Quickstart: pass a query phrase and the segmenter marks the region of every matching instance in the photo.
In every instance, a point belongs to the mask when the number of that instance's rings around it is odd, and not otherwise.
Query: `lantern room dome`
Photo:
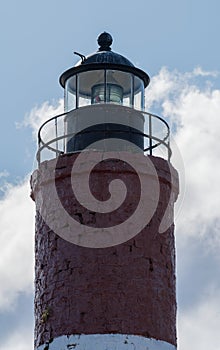
[[[122,55],[115,52],[111,50],[111,45],[113,41],[112,36],[108,33],[104,32],[99,35],[97,40],[99,47],[97,51],[87,56],[84,55],[77,52],[74,52],[81,58],[76,64],[76,65],[64,72],[60,77],[60,83],[63,88],[67,80],[72,76],[79,73],[89,71],[108,69],[116,70],[124,72],[129,72],[140,78],[144,82],[144,87],[148,86],[150,79],[148,75],[143,71],[134,66],[131,61]]]
[[[115,52],[111,51],[98,51],[86,57],[85,60],[78,63],[77,66],[80,64],[86,64],[101,63],[105,63],[118,64],[127,66],[134,67],[134,66],[128,59],[121,55]]]
[[[126,66],[134,67],[134,65],[125,57],[117,53],[112,51],[110,47],[113,41],[112,37],[109,33],[103,32],[103,33],[99,35],[97,41],[100,46],[97,52],[91,54],[86,57],[84,56],[81,61],[80,61],[75,65],[77,66],[81,64],[86,64],[101,63],[125,65]]]
[[[103,33],[99,35],[97,41],[100,47],[99,47],[98,51],[87,56],[88,57],[82,56],[81,60],[76,64],[76,66],[88,64],[101,63],[125,65],[126,66],[134,67],[134,65],[125,57],[117,53],[112,51],[110,47],[113,41],[112,37],[109,33],[103,32]]]

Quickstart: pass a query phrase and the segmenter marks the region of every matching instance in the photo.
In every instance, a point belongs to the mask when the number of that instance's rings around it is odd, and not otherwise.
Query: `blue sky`
[[[11,350],[13,341],[18,344],[17,350],[30,349],[32,339],[33,319],[32,268],[33,242],[33,205],[28,197],[26,176],[32,171],[36,147],[32,134],[37,132],[34,122],[49,116],[50,110],[59,111],[59,100],[63,98],[63,90],[57,81],[62,72],[75,64],[78,58],[74,56],[73,51],[89,54],[97,49],[96,37],[103,31],[109,31],[114,39],[112,49],[126,56],[137,66],[147,72],[152,77],[151,86],[146,99],[152,112],[159,112],[182,125],[176,136],[176,141],[182,155],[186,174],[185,189],[185,199],[177,221],[178,292],[179,308],[179,349],[186,350],[194,340],[193,350],[203,350],[203,346],[214,348],[220,322],[220,310],[218,306],[220,291],[218,250],[219,246],[218,186],[214,184],[220,172],[218,165],[219,148],[218,141],[220,97],[220,63],[219,24],[220,2],[216,0],[166,0],[138,0],[134,2],[114,1],[109,2],[84,0],[83,2],[49,0],[45,1],[10,0],[1,4],[0,34],[1,38],[1,111],[0,172],[0,217],[3,229],[0,235],[2,242],[0,260],[0,290],[3,296],[0,300],[0,350]],[[23,342],[22,334],[26,334],[27,344]],[[8,277],[14,274],[13,281]],[[18,208],[23,199],[25,203]],[[23,278],[27,271],[27,279]]]

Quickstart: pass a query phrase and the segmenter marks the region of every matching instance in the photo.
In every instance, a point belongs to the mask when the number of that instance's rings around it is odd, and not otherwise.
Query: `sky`
[[[171,160],[180,173],[181,193],[176,212],[177,295],[178,307],[178,350],[219,348],[220,304],[219,250],[220,246],[220,219],[219,215],[220,201],[218,180],[220,176],[219,154],[220,106],[220,65],[219,22],[220,2],[216,0],[153,0],[138,0],[130,2],[112,0],[111,2],[85,0],[81,2],[49,0],[45,1],[10,0],[1,4],[0,34],[1,40],[0,91],[1,103],[0,174],[0,238],[1,242],[0,267],[0,350],[13,350],[16,343],[16,350],[33,350],[33,274],[34,228],[34,204],[29,197],[30,190],[29,183],[30,174],[36,166],[35,158],[37,130],[43,121],[63,111],[63,90],[57,81],[62,72],[74,65],[78,59],[72,52],[77,51],[86,55],[97,50],[96,40],[101,31],[111,32],[114,41],[111,49],[124,55],[138,67],[147,72],[151,78],[150,86],[146,91],[146,109],[161,116],[174,126],[173,138],[178,150]]]

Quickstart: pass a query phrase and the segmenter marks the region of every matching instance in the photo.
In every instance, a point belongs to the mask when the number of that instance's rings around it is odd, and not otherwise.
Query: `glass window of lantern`
[[[92,71],[83,72],[79,74],[78,75],[79,82],[78,84],[79,90],[78,88],[79,94],[78,92],[79,97],[78,106],[80,107],[96,103],[99,103],[104,102],[104,70],[94,70]]]
[[[144,110],[144,84],[142,80],[139,77],[135,76],[134,77],[134,108],[140,110]]]
[[[106,102],[110,103],[121,104],[126,106],[130,106],[132,105],[131,86],[131,74],[129,73],[117,70],[107,70],[106,73]]]
[[[80,73],[69,78],[66,83],[65,94],[65,111],[67,112],[73,109],[91,104],[104,103],[110,103],[119,104],[141,110],[144,110],[144,84],[142,80],[130,73],[117,70],[93,70]]]
[[[72,76],[67,80],[65,88],[65,93],[64,106],[65,112],[67,112],[71,111],[71,110],[76,108],[76,76]]]

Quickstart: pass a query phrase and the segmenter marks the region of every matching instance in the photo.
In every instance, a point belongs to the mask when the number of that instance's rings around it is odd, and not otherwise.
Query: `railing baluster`
[[[63,124],[63,136],[64,134],[63,141],[63,150],[61,151],[65,152],[65,136],[66,132],[65,125],[65,116],[64,119],[62,126]]]
[[[170,146],[170,137],[167,144],[168,148],[167,146],[168,158],[169,163],[170,161],[170,160],[172,153]]]
[[[150,155],[152,155],[152,144],[153,146],[152,141],[152,116],[153,115],[149,114],[149,143]]]
[[[56,143],[56,156],[57,158],[59,154],[58,149],[58,139],[57,141],[58,136],[58,132],[57,121],[57,116],[55,119],[55,129]]]

